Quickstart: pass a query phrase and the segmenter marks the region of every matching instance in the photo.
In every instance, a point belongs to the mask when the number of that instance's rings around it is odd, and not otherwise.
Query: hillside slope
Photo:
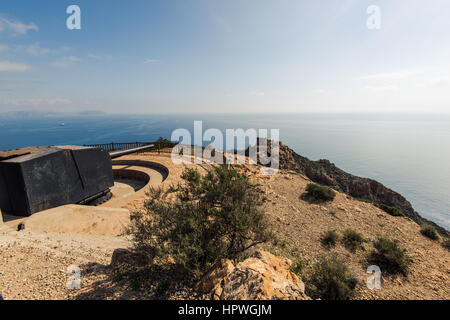
[[[355,299],[448,299],[450,295],[450,253],[442,245],[442,239],[432,241],[421,234],[419,225],[408,217],[393,217],[372,204],[360,201],[342,192],[338,192],[334,200],[326,203],[311,203],[302,197],[311,179],[301,172],[299,167],[281,169],[278,174],[271,176],[260,174],[260,167],[252,165],[237,166],[256,183],[260,185],[265,200],[261,207],[275,233],[275,239],[261,247],[277,256],[289,258],[295,263],[301,261],[305,266],[303,272],[306,276],[314,269],[314,265],[322,257],[335,257],[343,261],[355,275],[358,280]],[[7,299],[159,299],[150,288],[155,288],[161,281],[161,273],[144,274],[150,285],[135,291],[126,279],[120,280],[121,274],[114,273],[109,264],[114,248],[128,248],[131,244],[125,236],[107,235],[103,231],[113,228],[91,228],[88,234],[76,234],[47,231],[41,228],[34,230],[30,223],[25,230],[18,232],[10,225],[0,226],[0,294]],[[405,248],[412,261],[407,276],[390,276],[382,271],[383,281],[381,290],[371,291],[365,285],[368,253],[373,249],[373,242],[379,236],[399,241],[401,247]],[[340,243],[331,248],[324,247],[321,242],[323,234],[333,229],[341,236],[346,229],[354,229],[368,240],[361,249],[351,253]],[[123,157],[126,159],[149,160],[166,165],[170,172],[168,179],[162,184],[166,187],[182,181],[181,176],[184,165],[173,164],[169,154],[147,153]],[[67,267],[74,264],[79,265],[82,271],[82,288],[79,292],[66,290]],[[175,283],[166,299],[194,299],[199,298],[191,290]],[[115,224],[115,220],[105,215],[100,224]],[[128,204],[130,210],[142,203],[143,197]],[[186,165],[198,168],[202,174],[208,165]],[[285,154],[295,160],[293,154],[289,152]],[[102,230],[101,234],[95,234],[95,230]],[[307,277],[303,280],[308,287]]]
[[[376,204],[382,204],[400,209],[405,215],[421,225],[427,224],[431,225],[444,236],[449,237],[450,232],[444,228],[422,217],[414,209],[409,201],[400,194],[386,187],[382,184],[375,180],[356,176],[346,172],[336,166],[328,160],[324,159],[313,161],[296,153],[287,146],[280,142],[280,152],[279,165],[280,169],[292,170],[303,174],[314,182],[329,186],[336,190],[347,194],[355,198],[372,202]],[[258,144],[266,146],[263,140],[259,140]],[[268,147],[270,154],[270,141]],[[261,146],[259,151],[263,150]]]

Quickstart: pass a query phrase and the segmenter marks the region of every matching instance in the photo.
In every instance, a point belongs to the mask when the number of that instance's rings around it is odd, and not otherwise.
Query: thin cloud
[[[72,101],[68,99],[62,98],[34,98],[30,99],[20,99],[8,100],[4,100],[3,104],[6,105],[20,107],[48,107],[62,105],[67,105],[72,104]]]
[[[441,75],[439,76],[431,77],[420,79],[417,84],[416,87],[420,88],[445,87],[449,85],[450,83],[450,76],[448,75]]]
[[[365,89],[375,93],[382,92],[392,91],[396,91],[400,88],[398,86],[394,85],[388,85],[384,86],[366,86]]]
[[[33,98],[31,99],[21,99],[5,100],[3,101],[3,105],[11,106],[16,107],[50,107],[66,105],[72,104],[72,100],[67,99],[63,98]]]
[[[266,95],[266,93],[261,91],[253,91],[249,93],[254,96],[259,96],[261,97]]]
[[[45,55],[51,52],[51,50],[47,48],[42,48],[39,43],[34,43],[34,44],[27,46],[20,46],[19,48],[24,50],[27,54],[34,56],[40,56]]]
[[[7,51],[9,48],[7,45],[1,44],[0,45],[0,53]]]
[[[14,35],[25,35],[31,30],[36,31],[40,30],[36,24],[32,23],[26,24],[19,21],[15,21],[9,20],[3,17],[0,17],[0,33],[4,30],[8,30]]]
[[[419,70],[417,69],[413,70],[409,69],[411,70],[405,70],[393,72],[388,72],[372,74],[361,76],[356,78],[356,80],[396,80],[408,78],[422,74],[428,71],[429,70],[423,69]]]
[[[23,72],[27,71],[31,69],[31,66],[28,65],[24,63],[11,62],[7,61],[0,61],[0,72]]]
[[[88,54],[88,57],[94,59],[98,60],[102,60],[102,57],[98,55],[92,54]]]
[[[33,56],[44,56],[49,54],[56,55],[65,53],[71,50],[71,48],[69,47],[63,47],[59,49],[51,49],[43,47],[41,47],[39,42],[35,42],[34,44],[28,45],[18,45],[11,47],[11,50],[15,52],[27,54]]]
[[[108,55],[103,55],[93,54],[91,53],[87,55],[88,58],[100,61],[103,61],[112,59],[112,56]]]
[[[54,67],[61,68],[66,68],[72,66],[72,65],[81,61],[81,59],[77,57],[73,56],[68,56],[70,57],[65,57],[61,59],[56,61],[52,64]]]
[[[144,64],[147,64],[158,63],[161,61],[158,59],[146,59],[144,62]]]

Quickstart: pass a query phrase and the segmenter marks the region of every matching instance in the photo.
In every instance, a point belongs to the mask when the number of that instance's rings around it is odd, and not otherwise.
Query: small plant
[[[357,284],[357,280],[354,276],[348,269],[346,265],[340,261],[335,259],[327,259],[323,258],[314,268],[314,272],[307,283],[306,293],[314,299],[333,300],[349,300],[354,294],[354,290]]]
[[[133,291],[137,291],[140,289],[141,285],[140,277],[138,272],[133,272],[129,274],[128,277],[130,287]]]
[[[115,274],[114,273],[114,277],[113,275],[112,281],[116,283],[120,282],[126,277],[126,273],[124,272],[119,272]]]
[[[395,207],[390,206],[382,204],[377,204],[376,206],[384,211],[389,214],[393,216],[403,216],[404,218],[405,214],[402,211]]]
[[[380,236],[374,244],[375,249],[369,255],[368,259],[369,263],[379,266],[383,272],[386,272],[392,274],[401,274],[406,275],[408,267],[411,261],[410,260],[406,253],[406,249],[400,248],[397,241],[394,241],[381,237]]]
[[[287,247],[287,241],[281,241],[279,244],[280,248],[282,249],[286,249]]]
[[[371,203],[372,205],[373,201],[372,200],[364,198],[357,198],[355,199],[361,202],[367,203]]]
[[[165,294],[169,287],[169,282],[165,281],[163,281],[156,285],[157,286],[153,287],[153,291],[157,296],[161,296]]]
[[[306,193],[309,198],[318,201],[331,201],[335,198],[336,194],[337,193],[330,188],[323,186],[318,185],[318,184],[311,183],[307,185],[306,189]]]
[[[291,270],[298,276],[303,279],[305,275],[305,269],[308,263],[307,262],[307,261],[300,259],[298,259],[293,266]]]
[[[425,226],[420,230],[421,234],[428,238],[432,240],[438,240],[439,238],[439,237],[435,229],[431,226]]]
[[[362,235],[355,231],[350,229],[347,229],[344,233],[342,240],[343,245],[349,250],[354,253],[357,249],[362,248],[362,244],[367,241],[363,238],[363,236]]]
[[[321,241],[324,246],[329,247],[335,246],[339,238],[339,236],[336,231],[332,230],[334,231],[329,231],[322,237]]]

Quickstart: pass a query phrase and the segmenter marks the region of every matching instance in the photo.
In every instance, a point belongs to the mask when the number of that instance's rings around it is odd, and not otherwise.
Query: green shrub
[[[353,296],[355,288],[357,284],[357,280],[348,269],[347,266],[340,261],[335,259],[327,259],[323,258],[314,268],[314,271],[311,277],[307,282],[306,293],[314,299],[333,300],[348,300]]]
[[[114,273],[112,280],[112,281],[118,283],[116,282],[120,282],[126,277],[126,273],[124,272],[119,272],[115,274]]]
[[[141,284],[142,280],[140,277],[139,272],[133,272],[128,275],[129,284],[130,288],[134,291],[139,291],[140,287],[141,289]]]
[[[438,240],[439,238],[439,237],[437,233],[436,229],[431,226],[425,226],[420,230],[421,234],[428,238],[432,240]]]
[[[306,193],[308,197],[317,201],[331,201],[335,198],[336,194],[337,193],[330,188],[312,183],[311,183],[307,185],[306,189]]]
[[[363,238],[363,236],[362,235],[355,231],[350,229],[347,229],[344,233],[342,240],[343,245],[349,250],[353,252],[355,252],[358,248],[362,248],[362,244],[367,241]]]
[[[298,259],[293,265],[292,270],[291,268],[292,272],[293,272],[301,278],[303,279],[305,274],[305,269],[308,263],[307,261],[300,259]]]
[[[405,216],[405,215],[402,211],[397,208],[390,206],[382,204],[377,204],[376,206],[384,211],[389,214],[393,216]]]
[[[406,275],[408,267],[411,261],[408,257],[405,249],[400,248],[397,241],[392,241],[386,238],[380,237],[374,244],[375,250],[371,251],[368,258],[369,263],[377,265],[381,268],[382,272],[386,272],[392,274],[401,274]]]
[[[268,241],[271,235],[265,222],[263,214],[258,208],[260,201],[261,193],[255,185],[251,184],[248,178],[232,168],[228,170],[224,165],[211,168],[204,177],[195,169],[185,169],[182,175],[184,182],[166,191],[160,188],[151,190],[148,194],[142,209],[132,212],[132,221],[127,231],[132,237],[135,251],[143,255],[149,255],[149,260],[154,257],[160,261],[166,261],[168,257],[172,258],[177,265],[181,266],[191,274],[197,276],[224,258],[233,259],[239,258],[247,249],[256,245]],[[175,194],[175,199],[170,200],[166,197],[171,194]]]
[[[155,296],[160,296],[164,295],[167,291],[169,287],[170,283],[166,281],[162,281],[157,285],[152,288],[152,291],[157,295]]]
[[[367,203],[371,203],[372,205],[373,201],[372,200],[364,198],[357,198],[355,199],[361,202]]]
[[[335,246],[339,238],[339,236],[336,231],[332,230],[334,231],[329,231],[322,237],[321,241],[323,245],[328,247]]]

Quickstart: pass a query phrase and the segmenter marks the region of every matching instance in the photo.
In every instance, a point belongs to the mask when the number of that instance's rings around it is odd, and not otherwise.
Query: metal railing
[[[153,148],[151,148],[147,151],[159,151],[158,152],[162,149],[169,148],[173,148],[176,144],[171,142],[167,140],[158,140],[154,142],[128,142],[118,143],[114,142],[103,144],[95,144],[83,145],[86,147],[93,147],[100,148],[108,152],[123,151],[146,146],[153,145]]]

